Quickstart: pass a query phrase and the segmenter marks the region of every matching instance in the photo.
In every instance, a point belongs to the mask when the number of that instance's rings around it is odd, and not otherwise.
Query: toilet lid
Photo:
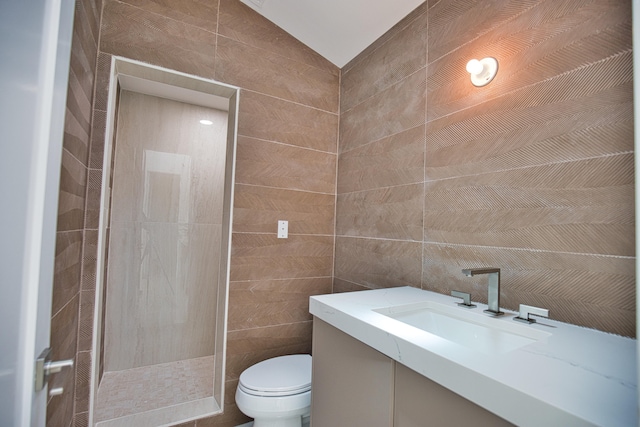
[[[239,388],[248,394],[260,396],[285,396],[303,393],[311,389],[311,356],[307,354],[300,354],[298,355],[282,356],[266,360],[258,363],[245,370],[240,376],[239,383]]]

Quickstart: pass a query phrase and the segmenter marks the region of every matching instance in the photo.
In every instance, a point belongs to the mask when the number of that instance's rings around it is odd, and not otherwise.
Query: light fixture
[[[213,122],[209,120],[203,119],[204,120],[200,120],[199,122],[204,125],[212,125],[213,123]]]
[[[471,74],[470,78],[473,85],[480,87],[484,86],[491,82],[497,73],[498,67],[498,63],[496,59],[492,57],[487,57],[481,60],[473,59],[468,62],[465,69]]]

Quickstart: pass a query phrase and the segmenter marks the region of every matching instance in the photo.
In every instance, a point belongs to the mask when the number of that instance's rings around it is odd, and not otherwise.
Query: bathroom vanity
[[[317,427],[334,427],[338,425],[375,427],[380,426],[415,427],[427,425],[448,426],[470,425],[485,426],[517,425],[522,426],[637,426],[636,340],[545,319],[529,325],[513,321],[516,313],[506,312],[504,316],[494,318],[482,313],[483,305],[470,309],[458,307],[456,298],[414,288],[404,287],[310,297],[310,312],[314,316],[313,353],[312,426]]]

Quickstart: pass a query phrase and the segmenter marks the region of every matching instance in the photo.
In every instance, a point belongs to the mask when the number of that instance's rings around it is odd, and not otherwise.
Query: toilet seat
[[[307,354],[297,354],[299,355],[282,356],[266,360],[256,364],[245,370],[240,376],[238,387],[245,393],[256,396],[274,397],[283,396],[290,396],[308,392],[311,388],[311,356]]]

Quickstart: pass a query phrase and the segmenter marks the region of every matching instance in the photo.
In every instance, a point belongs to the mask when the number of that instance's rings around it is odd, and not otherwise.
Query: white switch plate
[[[288,221],[284,220],[279,220],[278,223],[278,232],[277,237],[280,238],[288,238]]]

